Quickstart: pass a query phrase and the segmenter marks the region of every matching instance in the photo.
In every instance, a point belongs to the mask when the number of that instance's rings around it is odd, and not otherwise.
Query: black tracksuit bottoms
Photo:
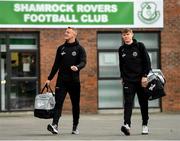
[[[73,125],[76,126],[77,126],[79,122],[80,106],[80,82],[62,82],[57,88],[56,86],[55,95],[55,100],[56,102],[54,110],[53,124],[57,124],[58,125],[59,120],[61,116],[63,105],[65,98],[67,93],[69,93],[70,98],[72,106],[73,121]]]
[[[147,125],[148,123],[148,118],[149,120],[148,113],[148,98],[145,92],[143,87],[141,87],[141,83],[139,82],[124,82],[123,86],[124,100],[124,124],[128,124],[130,127],[131,123],[131,120],[132,110],[134,103],[134,99],[136,92],[137,94],[139,103],[142,117],[142,125]]]

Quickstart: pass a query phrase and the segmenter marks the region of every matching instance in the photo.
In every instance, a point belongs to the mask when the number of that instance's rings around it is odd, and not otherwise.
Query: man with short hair
[[[51,81],[57,72],[58,70],[58,75],[56,83],[55,94],[55,99],[56,103],[54,109],[54,114],[52,124],[47,125],[47,130],[54,134],[58,134],[58,123],[61,116],[63,104],[67,93],[68,91],[72,105],[73,121],[72,134],[79,134],[78,125],[79,121],[80,107],[80,81],[79,74],[81,69],[85,67],[86,63],[86,54],[85,50],[79,43],[76,38],[77,36],[77,31],[75,28],[69,27],[65,30],[64,36],[65,42],[63,45],[59,46],[57,50],[55,59],[54,64],[46,82],[49,85]]]
[[[147,85],[148,83],[147,76],[149,72],[151,69],[151,65],[149,56],[145,47],[143,43],[141,42],[137,42],[136,39],[132,39],[134,35],[132,29],[124,29],[122,32],[122,36],[123,44],[119,49],[118,53],[119,53],[120,70],[122,79],[123,86],[124,100],[124,124],[121,128],[121,131],[126,135],[130,135],[131,120],[132,110],[135,94],[136,93],[137,93],[138,99],[140,106],[142,118],[142,134],[148,134],[148,125],[147,127],[149,117],[148,116],[148,98],[146,94],[144,89]]]

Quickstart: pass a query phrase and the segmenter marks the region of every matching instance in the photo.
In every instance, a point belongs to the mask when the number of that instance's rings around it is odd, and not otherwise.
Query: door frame
[[[7,105],[6,110],[2,110],[2,107],[0,103],[0,111],[0,112],[21,111],[30,111],[28,110],[15,110],[10,109],[11,99],[10,101],[11,84],[11,80],[13,77],[11,76],[12,72],[11,67],[11,53],[15,51],[20,52],[24,51],[22,50],[10,50],[10,35],[13,34],[36,34],[37,41],[37,49],[35,53],[36,55],[36,60],[41,60],[39,59],[40,53],[39,48],[40,44],[39,41],[40,37],[39,36],[39,32],[1,32],[0,35],[5,35],[5,39],[6,53],[6,61],[5,59],[6,65],[6,73],[7,71],[6,80],[6,84],[8,84],[5,88],[5,95],[7,96],[6,105]],[[39,67],[36,67],[36,82],[37,80],[36,89],[36,94],[38,94],[40,87],[40,83],[39,85],[40,79],[39,71],[40,73]],[[23,79],[20,78],[19,80],[21,81],[25,79],[32,80],[33,78],[28,77]],[[39,66],[39,61],[36,61],[36,66]],[[30,50],[24,50],[27,52],[33,52]],[[1,49],[0,51],[0,57],[2,54]],[[1,76],[1,68],[0,70],[0,78]],[[0,97],[0,101],[1,103],[1,95]],[[1,86],[0,88],[0,93],[1,91]],[[1,62],[0,60],[0,64],[1,66]],[[1,43],[0,45],[1,47]],[[1,81],[1,77],[0,79]]]
[[[2,32],[0,35],[5,35],[5,46],[6,50],[5,54],[6,58],[5,57],[6,69],[5,67],[7,74],[5,79],[6,83],[7,84],[11,83],[10,82],[9,76],[10,72],[9,74],[10,70],[10,60],[9,55],[10,57],[9,52],[9,41],[8,32]],[[5,96],[7,96],[7,100],[5,100],[5,103],[8,103],[4,105],[6,105],[8,106],[4,109],[8,109],[4,111],[9,111],[9,107],[10,103],[9,98],[11,97],[9,96],[10,90],[9,86],[10,85],[6,85],[5,88]],[[2,111],[2,107],[0,103],[0,111]],[[0,49],[0,58],[2,55],[2,53]],[[1,68],[0,70],[0,78],[1,76]],[[2,90],[1,86],[0,88],[0,92]],[[1,97],[0,95],[0,100],[2,100]],[[0,67],[1,65],[1,60],[0,62]]]

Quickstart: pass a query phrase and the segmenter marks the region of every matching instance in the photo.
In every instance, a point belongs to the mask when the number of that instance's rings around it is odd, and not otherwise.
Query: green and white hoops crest
[[[157,11],[157,7],[156,3],[152,2],[145,2],[141,4],[141,11],[138,11],[138,16],[141,21],[147,24],[151,24],[155,22],[159,19],[160,15],[160,13],[161,12]]]

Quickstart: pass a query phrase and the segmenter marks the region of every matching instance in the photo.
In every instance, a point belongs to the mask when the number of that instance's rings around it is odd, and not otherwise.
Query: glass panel
[[[100,78],[105,77],[120,77],[119,64],[118,53],[112,52],[111,53],[105,52],[100,52],[99,55],[99,76]]]
[[[10,49],[13,50],[18,50],[16,49],[21,50],[35,50],[36,48],[36,46],[34,45],[10,45]]]
[[[119,49],[120,46],[122,41],[121,42],[121,37],[120,33],[99,33],[98,36],[98,49]]]
[[[123,107],[123,99],[122,84],[120,80],[99,80],[98,83],[99,88],[98,91],[99,95],[98,95],[99,100],[98,105],[99,108],[119,108]]]
[[[156,107],[154,108],[159,107],[159,99],[155,99],[157,100],[149,101],[148,103],[148,107]],[[140,107],[139,104],[137,95],[135,95],[135,102],[134,100],[135,104],[134,102],[134,107]]]
[[[25,77],[36,76],[36,56],[35,52],[12,52],[11,55],[11,62],[12,76],[15,77]]]
[[[36,40],[34,39],[21,39],[11,38],[10,40],[10,44],[13,45],[36,45]]]
[[[99,33],[98,36],[98,49],[118,49],[122,43],[121,34],[119,33]],[[137,39],[139,41],[144,43],[147,49],[158,49],[159,45],[158,44],[159,38],[158,33],[135,33],[135,39]]]
[[[36,93],[36,80],[31,80],[33,81],[18,81],[18,84],[17,81],[12,81],[11,84],[10,101],[10,109],[13,110],[32,110],[34,105],[34,100]]]
[[[149,106],[150,107],[159,107],[159,99],[155,99],[157,100],[149,101],[149,104],[148,102]]]
[[[158,49],[159,47],[158,43],[159,39],[158,34],[156,33],[135,33],[135,37],[134,35],[135,39],[137,39],[139,41],[144,43],[147,49]]]
[[[148,52],[149,56],[150,56],[151,64],[152,69],[158,68],[158,63],[157,52]]]
[[[14,49],[23,50],[21,49],[26,50],[32,50],[37,49],[37,37],[35,35],[31,34],[11,34],[10,37],[10,42],[9,40],[10,44],[10,49],[12,50]]]
[[[6,42],[5,35],[0,35],[0,52],[6,52]]]

